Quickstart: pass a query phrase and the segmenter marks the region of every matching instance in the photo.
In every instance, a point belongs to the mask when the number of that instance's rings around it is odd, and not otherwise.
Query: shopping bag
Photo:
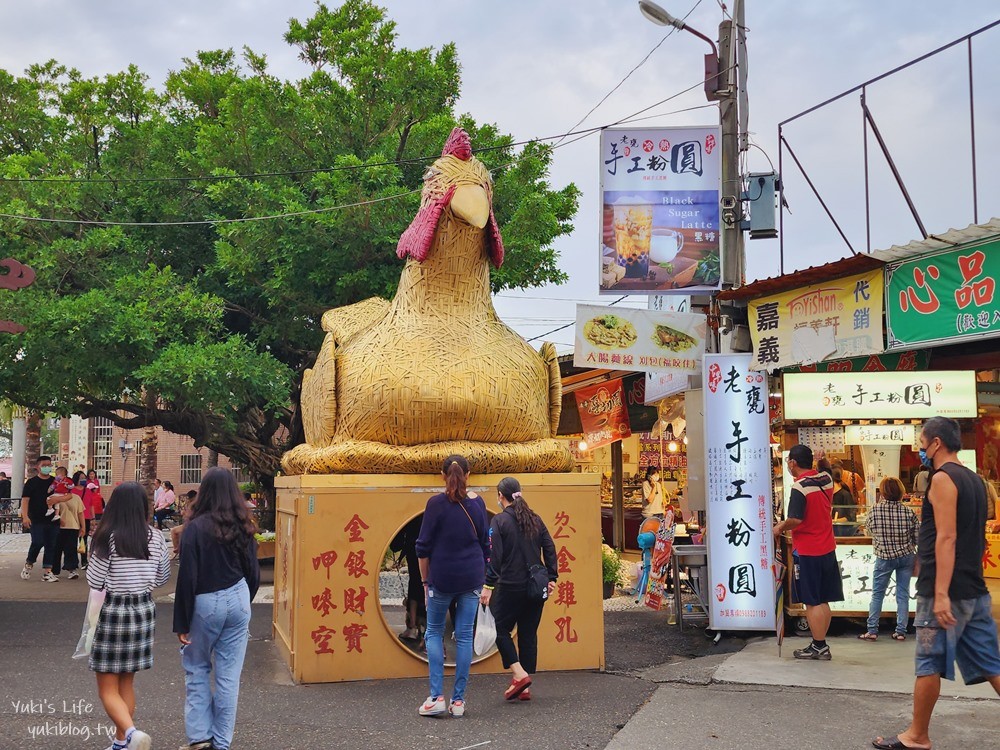
[[[474,651],[476,655],[482,656],[494,646],[496,639],[496,627],[494,618],[491,611],[487,606],[480,604],[477,615],[474,640]]]
[[[100,615],[105,599],[106,591],[102,590],[91,589],[81,635],[72,658],[77,659],[85,658],[90,655]]]
[[[80,537],[79,540],[77,550],[78,554],[82,555],[86,554],[87,550],[86,544],[85,537]]]

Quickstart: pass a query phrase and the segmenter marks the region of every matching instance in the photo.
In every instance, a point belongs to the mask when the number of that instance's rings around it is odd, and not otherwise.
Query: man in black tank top
[[[1000,647],[992,614],[992,603],[983,576],[982,563],[985,547],[986,497],[984,485],[977,475],[958,461],[957,453],[961,448],[961,430],[956,420],[936,416],[926,422],[920,435],[921,461],[932,470],[928,491],[923,501],[918,542],[918,576],[915,624],[917,636],[913,718],[910,726],[896,737],[876,738],[872,744],[877,748],[930,748],[929,722],[940,692],[941,676],[954,681],[956,660],[967,685],[988,681],[1000,695]]]

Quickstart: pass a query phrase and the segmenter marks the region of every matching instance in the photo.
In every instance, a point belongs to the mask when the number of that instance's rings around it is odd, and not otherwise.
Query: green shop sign
[[[927,347],[939,344],[1000,336],[1000,301],[997,297],[997,281],[1000,277],[1000,239],[989,242],[936,253],[886,266],[885,301],[888,350]]]

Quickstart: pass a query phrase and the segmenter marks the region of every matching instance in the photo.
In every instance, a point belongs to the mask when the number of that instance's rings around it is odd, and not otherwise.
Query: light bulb
[[[683,443],[685,446],[688,445],[688,439],[686,435],[683,438]]]
[[[586,441],[582,440],[578,442],[578,449],[581,451],[585,451],[588,449],[588,445]]]
[[[677,452],[679,448],[677,442],[673,441],[672,441],[668,444],[668,450],[671,452]]]

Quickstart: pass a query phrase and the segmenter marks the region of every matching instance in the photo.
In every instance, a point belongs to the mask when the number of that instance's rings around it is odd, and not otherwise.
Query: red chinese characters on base
[[[572,620],[571,616],[566,616],[555,619],[555,623],[558,629],[555,639],[559,644],[564,642],[571,643],[579,642],[577,632],[572,626]]]
[[[330,571],[337,559],[337,552],[330,550],[320,554],[319,556],[311,558],[314,570],[318,570],[321,566],[325,568],[327,580],[330,580]]]
[[[315,654],[335,654],[334,650],[330,646],[330,641],[336,633],[335,630],[324,625],[311,632],[311,637],[316,647]]]
[[[364,624],[351,623],[343,628],[343,636],[345,640],[347,648],[347,652],[355,651],[359,653],[363,652],[361,641],[362,637],[367,637],[368,626]]]
[[[345,643],[345,653],[363,653],[363,639],[369,636],[367,623],[362,622],[366,613],[366,601],[370,593],[365,586],[352,586],[343,588],[343,616],[352,620],[343,623],[339,631]],[[348,579],[359,579],[369,576],[366,560],[366,549],[349,549],[344,558],[343,570]],[[332,589],[328,586],[310,597],[313,610],[319,613],[320,617],[325,618],[338,610]],[[338,630],[323,624],[311,632],[316,654],[335,654],[331,642]],[[366,542],[363,533],[371,528],[358,514],[354,514],[343,528],[348,546]],[[338,559],[338,553],[333,549],[312,558],[312,564],[315,571],[325,568],[327,581],[331,579],[332,570]]]
[[[327,616],[333,611],[337,609],[336,605],[332,601],[332,593],[329,588],[325,588],[320,594],[312,596],[311,599],[313,609],[319,612],[323,618]]]

